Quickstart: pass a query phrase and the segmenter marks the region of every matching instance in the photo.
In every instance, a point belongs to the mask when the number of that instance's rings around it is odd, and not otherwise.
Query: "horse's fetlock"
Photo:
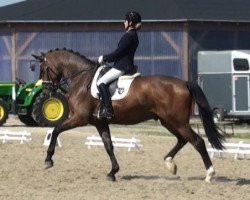
[[[119,170],[120,169],[118,165],[117,167],[114,168],[114,172],[117,173]]]

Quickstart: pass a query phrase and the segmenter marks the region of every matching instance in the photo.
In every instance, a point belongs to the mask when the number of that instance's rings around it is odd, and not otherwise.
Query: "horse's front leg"
[[[54,129],[52,133],[51,141],[47,151],[47,156],[45,160],[46,169],[53,167],[53,163],[52,156],[54,155],[57,139],[60,133],[67,130],[77,127],[81,125],[85,125],[83,123],[84,120],[80,120],[81,118],[77,115],[73,115],[73,116],[65,120],[61,125],[57,125]],[[87,125],[87,122],[86,123]]]
[[[96,126],[97,129],[101,137],[104,144],[106,150],[110,158],[112,165],[111,171],[108,173],[107,178],[107,179],[111,181],[115,181],[116,180],[115,175],[119,170],[119,166],[113,150],[113,144],[111,139],[109,127],[107,123],[105,122],[104,122],[101,124]]]

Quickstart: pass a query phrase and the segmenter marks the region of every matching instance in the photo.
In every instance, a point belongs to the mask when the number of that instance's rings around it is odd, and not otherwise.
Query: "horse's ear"
[[[43,61],[44,57],[43,55],[39,55],[41,56],[33,54],[31,55],[37,60],[41,62]]]

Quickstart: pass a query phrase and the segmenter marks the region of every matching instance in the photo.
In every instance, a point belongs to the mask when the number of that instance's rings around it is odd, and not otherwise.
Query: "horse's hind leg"
[[[207,171],[205,182],[210,182],[212,177],[215,173],[212,163],[207,151],[204,140],[196,133],[194,132],[189,124],[184,125],[178,128],[173,127],[166,123],[162,120],[161,122],[163,126],[167,128],[172,133],[176,136],[178,140],[177,143],[171,150],[164,158],[165,161],[168,168],[171,172],[175,174],[177,170],[177,168],[173,160],[174,157],[177,153],[187,142],[191,143],[201,156]]]
[[[177,137],[177,142],[175,146],[171,149],[169,153],[166,154],[164,158],[167,168],[171,173],[175,175],[177,172],[177,166],[174,162],[173,159],[178,152],[187,142],[188,141],[186,141],[182,138],[181,137]]]
[[[184,138],[180,136],[178,132],[175,130],[170,128],[164,121],[165,120],[161,120],[161,124],[166,128],[173,134],[176,136],[177,140],[177,142],[175,146],[164,156],[164,160],[166,164],[167,168],[171,173],[175,175],[177,172],[177,166],[174,162],[173,159],[175,156],[179,151],[187,142]]]
[[[205,181],[210,183],[211,179],[215,173],[212,163],[206,148],[204,140],[197,134],[193,131],[189,124],[188,125],[183,127],[179,129],[179,132],[183,138],[184,138],[194,146],[194,148],[198,151],[201,156],[204,163],[205,167],[207,171],[206,177]]]
[[[119,166],[116,158],[113,151],[113,146],[110,134],[110,132],[108,124],[104,122],[104,123],[97,125],[96,127],[101,137],[104,144],[106,150],[110,158],[112,164],[112,168],[110,172],[108,173],[107,178],[109,180],[114,181],[116,180],[115,175],[119,170]]]
[[[206,177],[205,180],[206,182],[210,182],[212,178],[215,174],[215,170],[214,169],[210,158],[206,148],[204,140],[197,134],[192,130],[192,131],[196,136],[196,141],[194,141],[191,143],[194,147],[200,154],[204,163],[205,167],[207,171]]]

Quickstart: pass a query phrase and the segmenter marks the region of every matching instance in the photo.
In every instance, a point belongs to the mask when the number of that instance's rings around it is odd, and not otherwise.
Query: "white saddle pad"
[[[116,90],[114,94],[111,98],[111,100],[119,100],[125,97],[127,94],[129,90],[131,84],[135,77],[140,76],[140,73],[137,73],[130,76],[131,75],[125,75],[118,78],[118,81]],[[101,70],[103,69],[103,66],[102,66],[98,68],[92,82],[91,87],[91,94],[94,98],[98,98],[99,90],[98,92],[97,83],[97,79]]]

